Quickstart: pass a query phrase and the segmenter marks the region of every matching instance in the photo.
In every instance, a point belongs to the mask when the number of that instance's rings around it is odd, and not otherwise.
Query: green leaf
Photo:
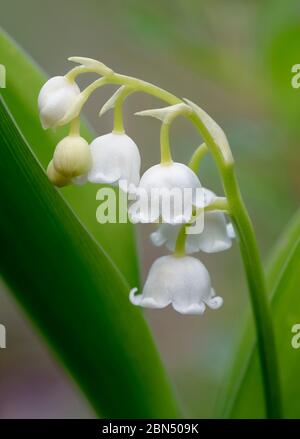
[[[269,0],[265,2],[261,2],[261,8],[258,15],[258,21],[256,25],[257,31],[257,39],[258,59],[266,71],[262,73],[267,79],[265,82],[265,92],[267,92],[270,99],[274,114],[277,114],[282,128],[288,128],[289,136],[294,135],[299,137],[299,90],[292,87],[291,81],[295,73],[292,72],[292,66],[299,63],[300,26],[299,23],[299,4],[298,0],[289,0],[288,8],[285,1],[279,0]],[[289,141],[286,148],[289,149]]]
[[[45,169],[51,159],[56,145],[67,133],[66,128],[60,128],[55,132],[50,130],[44,131],[40,123],[37,105],[37,98],[42,85],[47,80],[46,76],[31,58],[23,52],[21,48],[0,28],[0,49],[1,57],[0,62],[5,66],[7,74],[7,81],[6,88],[1,90],[3,96],[8,107],[12,113],[17,123],[36,156]],[[63,195],[88,229],[113,259],[132,286],[138,285],[138,266],[134,230],[132,224],[99,224],[96,220],[96,210],[97,206],[96,195],[99,186],[93,185],[85,185],[81,187],[67,187],[62,190]],[[87,140],[91,140],[95,136],[84,124],[82,133]]]
[[[298,403],[300,388],[300,383],[297,379],[300,352],[292,348],[291,341],[293,335],[291,331],[294,324],[300,323],[300,302],[299,298],[300,282],[299,262],[300,258],[300,210],[284,232],[276,245],[271,258],[268,273],[268,283],[271,294],[270,298],[280,367],[282,387],[284,416],[289,418],[300,417],[300,407]],[[223,389],[220,398],[218,415],[223,417],[246,418],[261,418],[265,416],[263,393],[257,349],[251,321],[248,317],[248,323],[236,353],[232,353],[233,361],[227,372],[227,384]]]
[[[300,209],[292,219],[289,224],[280,237],[274,247],[269,261],[268,268],[268,274],[267,278],[269,290],[272,291],[274,296],[274,290],[280,279],[283,275],[291,255],[294,251],[298,244],[300,233]]]
[[[16,297],[81,387],[98,412],[108,417],[174,417],[177,413],[170,386],[146,324],[139,310],[131,305],[128,299],[129,286],[112,261],[81,224],[58,192],[49,182],[1,98],[0,103],[0,131],[1,147],[0,152],[1,198],[0,232],[1,250],[0,254],[1,272],[13,290]]]

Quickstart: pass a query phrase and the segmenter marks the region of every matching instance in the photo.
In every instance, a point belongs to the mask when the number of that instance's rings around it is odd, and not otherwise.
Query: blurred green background
[[[52,76],[66,72],[70,67],[66,57],[78,55],[99,59],[117,71],[142,78],[198,103],[224,128],[232,147],[241,188],[254,223],[264,260],[282,230],[299,205],[300,188],[299,121],[299,91],[291,87],[291,66],[300,62],[300,4],[296,1],[241,1],[157,0],[63,1],[28,0],[24,3],[16,0],[1,0],[1,26]],[[240,335],[241,320],[249,306],[243,271],[238,250],[235,244],[233,249],[220,255],[199,255],[210,271],[215,289],[226,301],[221,311],[198,317],[183,317],[170,310],[146,312],[161,352],[187,416],[192,417],[209,417],[216,402],[226,365],[232,361],[228,353]],[[8,349],[0,351],[0,417],[94,417],[93,411],[74,385],[55,362],[3,285],[1,285],[0,322],[7,326]],[[134,111],[158,106],[154,99],[143,95],[135,95],[126,102],[125,121],[127,132],[140,146],[144,170],[159,160],[159,125],[157,121],[133,116]],[[179,120],[172,131],[172,146],[176,160],[186,162],[200,141],[197,132],[185,121]],[[113,89],[97,91],[85,109],[85,113],[98,134],[111,130],[111,113],[98,120],[97,113]],[[141,273],[145,276],[153,260],[163,252],[149,245],[150,226],[138,227]],[[221,186],[213,164],[208,157],[200,168],[201,182],[221,194]]]

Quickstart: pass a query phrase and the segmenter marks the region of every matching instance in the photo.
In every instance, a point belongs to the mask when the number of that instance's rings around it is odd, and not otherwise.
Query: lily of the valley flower
[[[85,139],[78,135],[69,135],[60,141],[56,147],[54,154],[53,163],[56,171],[60,174],[69,179],[83,175],[87,173],[91,167],[92,162],[89,144],[87,142]]]
[[[227,223],[226,218],[224,213],[219,211],[209,211],[204,213],[204,227],[202,232],[197,234],[187,233],[185,244],[185,253],[190,254],[202,251],[208,253],[215,253],[229,249],[232,245],[232,240],[235,236],[234,230],[231,223]],[[162,224],[150,236],[152,243],[157,246],[165,245],[172,253],[175,249],[176,242],[180,228],[178,225]],[[205,189],[205,193],[209,192],[214,195],[212,192]]]
[[[152,266],[149,273],[141,295],[136,295],[137,289],[132,289],[130,293],[130,301],[135,305],[151,308],[163,308],[171,304],[174,309],[182,314],[203,314],[207,306],[212,309],[217,309],[222,306],[223,300],[220,296],[216,296],[211,284],[209,273],[203,264],[196,258],[189,256],[182,256],[170,255],[158,258]]]
[[[164,223],[175,224],[190,222],[192,211],[192,207],[204,207],[209,201],[204,199],[201,195],[201,184],[195,173],[187,166],[181,163],[172,162],[168,164],[160,164],[153,166],[146,171],[141,178],[137,193],[144,193],[148,196],[149,203],[140,203],[136,202],[131,205],[129,209],[129,214],[131,221],[135,223],[140,222],[156,222],[160,217]],[[170,206],[167,210],[163,208],[163,197],[164,191],[172,191],[176,190],[178,195],[184,200],[186,195],[185,189],[191,190],[190,206],[190,210],[181,209],[181,213],[177,213],[175,207],[175,200],[173,196],[169,196]],[[158,193],[156,203],[152,203],[155,189]]]
[[[41,89],[38,99],[38,104],[41,122],[44,129],[56,127],[60,125],[60,122],[77,100],[80,94],[80,90],[75,82],[63,76],[57,76],[48,80]]]
[[[88,180],[92,183],[104,183],[115,184],[119,183],[121,188],[123,188],[122,181],[126,181],[128,185],[132,185],[136,186],[139,185],[141,160],[139,150],[134,141],[127,135],[123,133],[115,133],[113,132],[96,138],[90,145],[92,157],[92,166],[88,174]]]

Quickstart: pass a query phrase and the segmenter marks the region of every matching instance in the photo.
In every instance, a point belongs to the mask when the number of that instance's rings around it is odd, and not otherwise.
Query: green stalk
[[[130,88],[124,88],[121,92],[116,100],[114,108],[114,125],[113,132],[116,133],[121,133],[121,134],[125,132],[123,121],[123,110],[122,112],[123,104],[124,100],[133,92]]]
[[[163,123],[161,127],[160,138],[160,142],[161,160],[161,164],[166,165],[168,165],[172,163],[172,158],[170,146],[169,136],[169,132],[170,124],[168,123]]]
[[[252,223],[241,195],[234,168],[234,163],[229,146],[221,150],[215,139],[208,129],[203,121],[198,115],[194,114],[191,118],[199,130],[211,152],[214,158],[219,170],[228,204],[229,212],[238,232],[240,249],[248,284],[258,343],[258,349],[261,367],[267,418],[282,418],[282,398],[281,394],[279,369],[271,311],[269,303],[264,272]]]
[[[79,117],[75,117],[70,123],[69,136],[80,136],[80,119]]]
[[[199,169],[199,165],[204,156],[206,155],[209,150],[206,144],[204,143],[202,143],[195,151],[192,156],[188,165],[190,169],[191,169],[197,174]]]
[[[122,110],[122,104],[118,103],[117,102],[114,111],[114,125],[113,132],[116,133],[121,134],[125,132],[124,128]]]
[[[185,255],[185,252],[186,236],[187,238],[185,230],[187,225],[188,224],[183,224],[180,228],[176,241],[175,250],[174,255],[180,257]]]
[[[248,283],[252,307],[256,328],[258,345],[265,399],[267,418],[282,418],[281,395],[279,369],[271,311],[268,300],[265,277],[252,224],[246,208],[242,199],[233,167],[231,166],[222,170],[222,175],[224,188],[229,204],[229,208],[240,239],[240,248]]]

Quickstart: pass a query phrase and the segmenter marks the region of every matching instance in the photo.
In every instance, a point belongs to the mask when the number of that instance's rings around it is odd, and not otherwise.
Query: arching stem
[[[130,88],[125,87],[121,92],[116,100],[114,107],[114,125],[113,132],[116,133],[123,133],[125,132],[123,120],[123,110],[122,112],[124,102],[127,97],[135,91]]]
[[[200,163],[203,158],[207,153],[209,150],[206,144],[204,143],[202,143],[195,151],[192,156],[190,161],[188,165],[195,173],[198,173]]]

